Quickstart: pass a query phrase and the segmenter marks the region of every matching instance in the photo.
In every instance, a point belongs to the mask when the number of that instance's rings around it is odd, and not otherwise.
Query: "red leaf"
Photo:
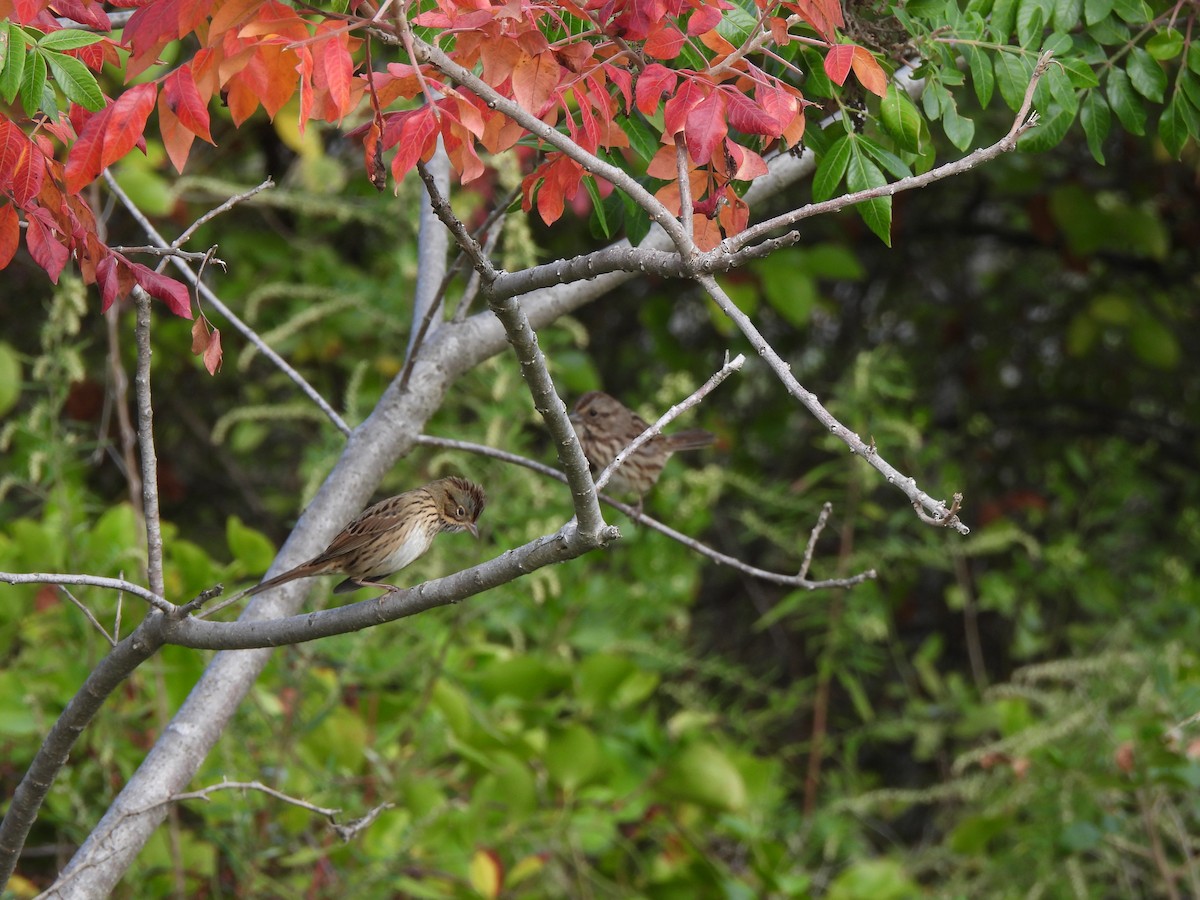
[[[709,162],[715,149],[725,137],[728,131],[728,125],[725,118],[725,105],[723,92],[715,91],[694,107],[687,117],[684,131],[688,149],[691,156],[697,164],[703,166]]]
[[[636,84],[636,103],[637,109],[647,116],[652,115],[664,97],[669,95],[674,91],[677,80],[675,72],[657,63],[649,64],[639,75]]]
[[[831,80],[838,85],[843,85],[851,69],[854,57],[855,45],[845,44],[839,44],[830,48],[824,59],[824,71]]]
[[[26,243],[30,254],[36,263],[46,271],[52,283],[56,283],[69,257],[69,250],[54,237],[53,233],[42,220],[51,218],[44,210],[38,209],[27,213],[27,226]]]
[[[186,287],[181,283],[173,279],[155,272],[142,264],[132,263],[130,269],[134,279],[149,295],[164,302],[172,313],[186,319],[192,319],[190,295]]]
[[[207,103],[198,90],[190,66],[182,66],[169,73],[162,82],[162,92],[159,105],[165,105],[177,118],[180,124],[193,134],[215,146],[210,131],[210,121]]]
[[[519,104],[534,115],[541,115],[554,90],[558,86],[560,67],[552,52],[547,51],[536,56],[525,56],[515,65],[511,78],[513,96]]]
[[[88,119],[78,140],[69,152],[66,168],[66,184],[69,192],[76,193],[93,180],[108,166],[122,157],[142,141],[145,124],[155,104],[156,88],[153,83],[135,86],[121,96],[110,106]]]
[[[706,98],[708,90],[708,85],[701,86],[696,80],[690,78],[684,80],[680,85],[678,90],[667,101],[664,108],[664,135],[672,136],[684,128],[684,124],[692,109]]]
[[[695,36],[716,28],[722,17],[721,10],[717,4],[701,6],[694,11],[688,21],[687,30],[688,35]]]
[[[773,138],[778,137],[782,130],[783,125],[754,102],[737,90],[722,91],[728,104],[728,125],[744,133],[762,135]]]
[[[183,35],[191,17],[185,13],[185,7],[201,7],[205,16],[213,0],[157,0],[140,6],[132,14],[123,31],[123,43],[132,49],[126,68],[126,78],[133,78],[156,62],[159,54],[167,44]]]
[[[10,204],[5,203],[0,209],[0,270],[6,268],[13,258],[19,245],[20,228],[18,215],[15,208]]]
[[[16,204],[23,206],[40,191],[45,173],[45,158],[41,152],[19,127],[4,117],[0,115],[0,189],[11,191]]]
[[[878,62],[870,52],[861,46],[853,46],[853,70],[859,82],[868,90],[883,98],[887,92],[887,76]]]
[[[399,183],[416,162],[432,149],[438,131],[438,121],[434,109],[426,104],[418,109],[384,115],[383,146],[387,148],[398,145],[399,149],[392,161],[392,170],[395,181]]]
[[[628,69],[608,63],[603,63],[603,69],[609,80],[617,86],[624,100],[626,111],[630,110],[632,105],[631,94],[631,75]]]
[[[681,31],[668,22],[662,27],[654,31],[645,42],[643,46],[644,53],[650,58],[662,60],[669,60],[677,58],[681,52],[684,44],[685,38]]]

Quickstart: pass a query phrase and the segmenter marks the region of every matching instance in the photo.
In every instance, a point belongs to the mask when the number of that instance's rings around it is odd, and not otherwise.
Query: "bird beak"
[[[479,539],[479,535],[477,525],[472,522],[465,525],[465,529],[477,540]]]

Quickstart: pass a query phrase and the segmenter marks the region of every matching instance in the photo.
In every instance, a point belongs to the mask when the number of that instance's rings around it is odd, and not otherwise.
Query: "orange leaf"
[[[205,366],[210,375],[215,375],[220,370],[222,359],[222,350],[220,333],[219,329],[214,329],[210,336],[207,348],[205,350],[203,358]]]
[[[479,48],[480,55],[483,65],[483,77],[486,82],[494,87],[499,85],[507,78],[511,76],[515,67],[525,56],[518,44],[506,39],[483,41]]]
[[[182,173],[196,135],[181,124],[178,118],[164,102],[164,97],[160,95],[158,107],[159,115],[159,127],[164,147],[172,163],[178,172]]]
[[[0,270],[6,268],[13,258],[19,245],[20,226],[18,214],[12,205],[6,203],[0,209]]]
[[[878,62],[870,52],[861,46],[853,46],[853,70],[857,78],[863,87],[880,97],[884,97],[887,92],[887,76]]]
[[[203,317],[199,317],[194,320],[191,330],[191,336],[192,340],[190,352],[194,355],[198,355],[204,351],[208,344],[210,330],[206,321]]]
[[[512,88],[514,97],[519,104],[534,115],[541,115],[559,81],[560,68],[552,52],[547,51],[536,56],[525,56],[515,66],[512,75]]]

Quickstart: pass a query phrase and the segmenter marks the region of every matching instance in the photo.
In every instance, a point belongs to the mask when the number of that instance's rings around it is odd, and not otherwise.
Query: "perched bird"
[[[346,526],[322,553],[307,562],[251,588],[244,596],[251,596],[296,579],[341,572],[348,577],[334,588],[334,593],[345,593],[364,587],[378,587],[394,593],[400,588],[379,581],[406,567],[426,552],[438,533],[467,531],[478,538],[476,522],[486,503],[486,495],[481,487],[460,477],[447,477],[372,505]]]
[[[580,397],[569,417],[587,459],[598,473],[608,466],[620,451],[649,426],[645,421],[609,394],[592,390]],[[677,451],[697,449],[711,445],[716,438],[713,434],[700,428],[656,435],[644,444],[613,473],[609,485],[615,492],[636,495],[638,499],[637,510],[639,514],[644,496],[655,484],[670,456]]]

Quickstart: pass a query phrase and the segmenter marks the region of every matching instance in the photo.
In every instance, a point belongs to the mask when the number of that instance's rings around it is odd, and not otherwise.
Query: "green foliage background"
[[[886,52],[909,40],[923,55],[927,90],[915,105],[898,95],[868,105],[866,125],[809,133],[822,159],[812,191],[832,193],[854,167],[918,170],[1005,133],[1036,53],[1049,45],[1070,62],[1049,76],[1028,150],[922,192],[900,195],[889,209],[891,250],[874,238],[880,209],[807,223],[803,243],[728,278],[731,293],[831,410],[933,494],[965,493],[969,538],[922,526],[897,493],[798,410],[765,370],[752,366],[721,388],[693,419],[720,435],[715,452],[672,463],[647,508],[680,529],[761,566],[793,570],[823,501],[835,504],[812,570],[818,578],[877,568],[880,580],[845,593],[788,593],[708,564],[654,533],[622,521],[621,545],[450,608],[356,635],[280,650],[194,784],[257,780],[353,818],[385,801],[393,806],[345,846],[320,816],[256,793],[226,792],[182,804],[125,881],[127,897],[185,892],[220,896],[802,897],[1198,895],[1194,849],[1200,661],[1193,646],[1200,604],[1200,484],[1195,476],[1200,403],[1195,135],[1200,52],[1161,3],[920,3],[857,12],[850,35]],[[164,178],[160,147],[122,164],[119,179],[150,212],[183,222],[241,186],[284,172],[281,187],[209,225],[196,246],[217,243],[230,268],[215,288],[355,422],[399,369],[408,328],[416,183],[381,198],[364,185],[350,147],[288,132],[281,117],[233,133],[185,180]],[[69,279],[49,294],[28,262],[6,271],[0,370],[3,451],[0,569],[138,575],[141,540],[114,446],[107,353],[132,369],[131,315],[121,313],[112,346],[96,301]],[[227,332],[225,370],[211,379],[188,353],[187,324],[156,317],[155,390],[171,596],[257,578],[342,444],[272,368]],[[647,413],[678,399],[743,343],[699,295],[680,285],[641,280],[540,335],[566,399],[601,384]],[[136,676],[83,738],[45,808],[10,892],[30,895],[89,831],[204,667],[205,655],[171,647]],[[9,795],[53,719],[107,647],[79,612],[50,588],[4,587],[0,607],[0,783]],[[404,575],[408,584],[462,567],[550,530],[570,512],[564,488],[494,461],[420,450],[399,465],[381,495],[454,470],[488,486],[483,543],[448,536]],[[463,378],[428,430],[552,460],[515,363],[504,355]],[[504,252],[550,258],[590,247],[586,226],[548,231],[518,221]],[[109,629],[141,615],[106,592],[76,591]],[[805,91],[850,109],[853,100],[813,76]],[[130,223],[112,220],[110,241],[139,242]],[[477,196],[456,200],[469,218]]]

